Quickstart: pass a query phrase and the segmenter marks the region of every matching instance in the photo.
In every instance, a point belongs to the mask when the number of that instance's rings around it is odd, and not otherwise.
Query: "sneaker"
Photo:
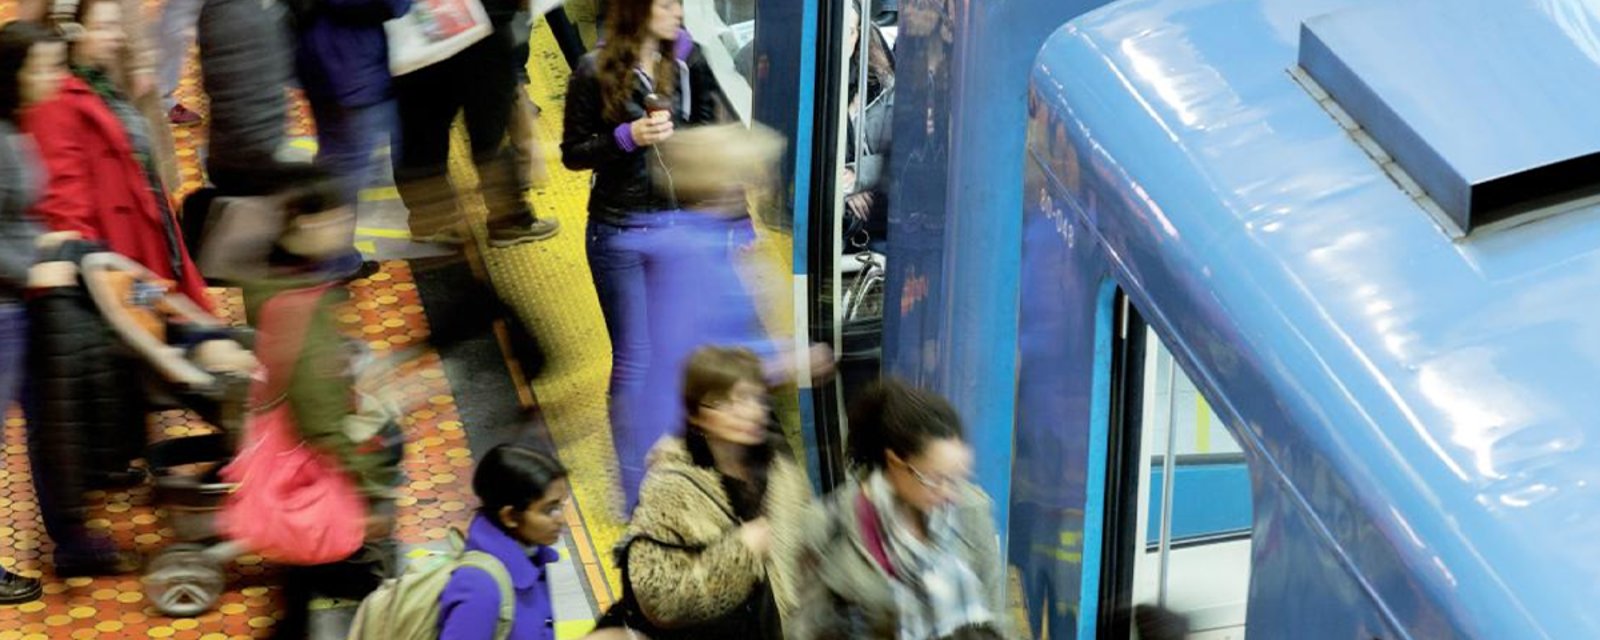
[[[506,248],[529,242],[548,240],[560,232],[560,225],[558,220],[540,218],[527,225],[509,226],[490,230],[489,245],[498,248]]]
[[[181,104],[175,104],[169,111],[167,115],[170,123],[177,126],[190,126],[200,123],[203,119],[201,115],[189,109]]]
[[[42,585],[39,580],[25,577],[0,569],[0,605],[11,605],[20,604],[36,600],[42,595]]]
[[[466,245],[466,239],[459,231],[451,230],[447,230],[428,235],[413,236],[412,241],[418,243],[444,245],[456,247],[460,247]]]

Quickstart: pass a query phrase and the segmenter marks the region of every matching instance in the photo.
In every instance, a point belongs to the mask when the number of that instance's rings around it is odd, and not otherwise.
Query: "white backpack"
[[[440,597],[455,571],[462,567],[474,567],[487,572],[499,587],[500,604],[495,636],[496,640],[503,640],[509,636],[515,613],[515,599],[512,582],[507,570],[499,560],[484,552],[464,550],[464,541],[460,533],[452,528],[448,537],[449,549],[445,551],[426,551],[411,560],[405,572],[397,578],[387,580],[361,602],[347,640],[434,640],[438,639]]]

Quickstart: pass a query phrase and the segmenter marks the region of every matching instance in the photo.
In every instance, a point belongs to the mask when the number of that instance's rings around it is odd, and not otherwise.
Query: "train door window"
[[[1117,371],[1123,407],[1114,421],[1109,473],[1121,475],[1108,484],[1118,495],[1108,495],[1102,588],[1102,617],[1110,616],[1100,637],[1135,638],[1125,617],[1117,623],[1118,612],[1142,604],[1158,605],[1188,618],[1193,637],[1208,640],[1239,640],[1243,639],[1250,570],[1252,510],[1249,475],[1244,455],[1224,424],[1154,330],[1139,321],[1137,311],[1125,306],[1132,321],[1124,323],[1125,332],[1139,332],[1131,342],[1141,345]]]

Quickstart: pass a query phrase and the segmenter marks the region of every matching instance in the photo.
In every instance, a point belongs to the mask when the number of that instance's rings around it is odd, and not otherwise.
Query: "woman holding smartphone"
[[[645,470],[645,456],[654,441],[634,437],[634,429],[626,409],[642,388],[650,350],[643,256],[627,248],[623,235],[650,228],[649,213],[677,208],[668,189],[659,189],[652,179],[649,168],[662,162],[655,145],[670,138],[678,128],[716,122],[721,111],[721,91],[701,51],[681,28],[683,9],[680,0],[618,0],[608,6],[606,42],[582,59],[570,79],[564,116],[563,163],[572,170],[593,170],[594,176],[589,205],[587,254],[613,350],[613,370],[610,383],[611,426],[619,460],[623,488],[630,510]]]

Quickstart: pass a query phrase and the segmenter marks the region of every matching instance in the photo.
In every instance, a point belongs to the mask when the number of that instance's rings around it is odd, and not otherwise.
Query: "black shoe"
[[[560,230],[559,220],[541,218],[535,220],[528,224],[490,229],[489,236],[489,244],[496,248],[506,248],[529,242],[547,240],[558,234]]]
[[[39,580],[23,577],[0,569],[0,605],[11,605],[20,604],[36,600],[42,596],[42,585]]]
[[[59,578],[88,577],[102,577],[126,575],[139,571],[141,564],[138,557],[132,553],[121,551],[110,551],[110,552],[87,557],[79,558],[57,554],[55,558],[55,575]]]
[[[363,261],[360,267],[354,274],[354,279],[360,279],[367,278],[381,271],[381,265],[375,261]]]
[[[87,479],[90,487],[94,489],[107,490],[124,490],[144,484],[149,477],[147,473],[142,469],[130,466],[127,470],[119,472],[112,472],[92,473]]]

